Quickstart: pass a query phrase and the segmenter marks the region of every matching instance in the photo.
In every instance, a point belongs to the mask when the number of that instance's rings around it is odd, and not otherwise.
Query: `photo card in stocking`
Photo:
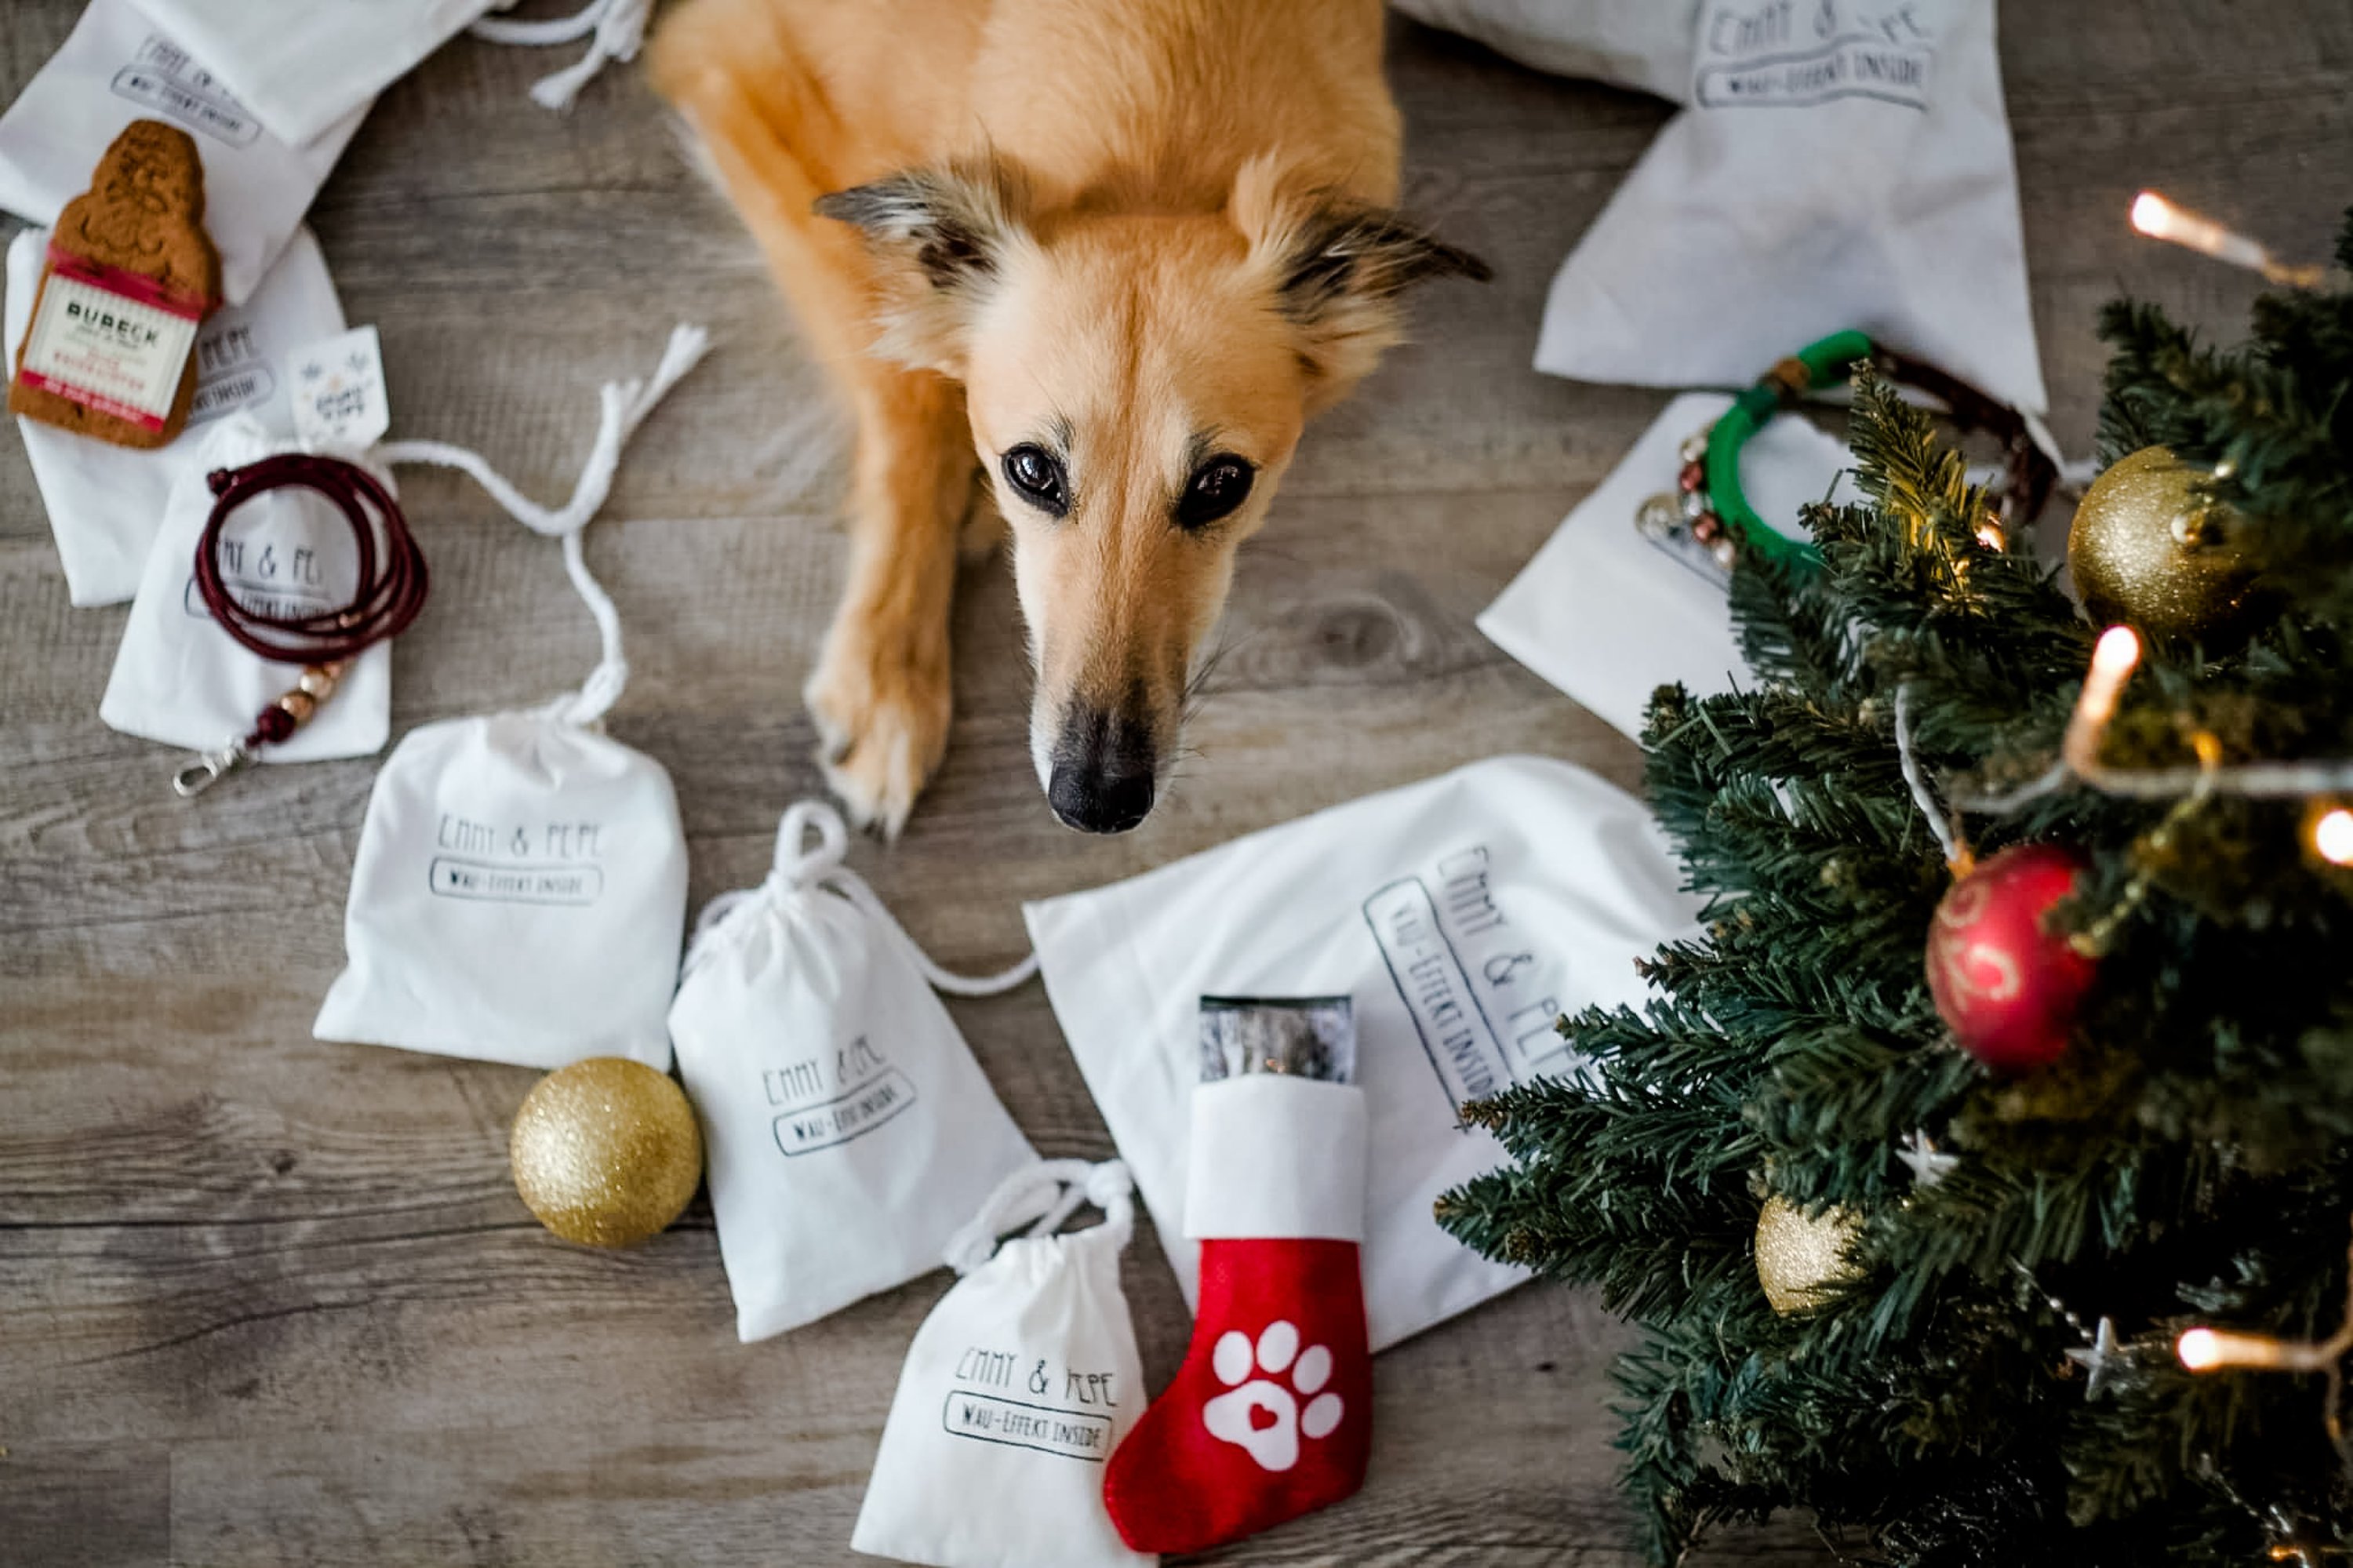
[[[759,885],[715,898],[701,917],[669,1020],[681,1075],[702,1123],[710,1192],[742,1341],[752,1342],[806,1324],[931,1270],[969,1212],[970,1200],[1036,1158],[1000,1103],[934,989],[972,996],[1011,988],[1034,971],[1029,960],[991,980],[966,980],[940,970],[913,944],[861,878],[843,865],[849,831],[830,804],[803,800],[783,816],[772,874]]]

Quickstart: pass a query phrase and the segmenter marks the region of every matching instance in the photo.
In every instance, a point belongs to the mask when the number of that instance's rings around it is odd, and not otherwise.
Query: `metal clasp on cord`
[[[218,749],[203,753],[174,774],[172,782],[175,793],[183,799],[193,799],[224,776],[247,765],[252,760],[253,754],[242,738],[233,740]]]

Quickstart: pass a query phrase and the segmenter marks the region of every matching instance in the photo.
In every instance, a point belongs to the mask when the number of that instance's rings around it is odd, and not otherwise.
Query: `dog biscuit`
[[[204,171],[195,144],[186,132],[154,121],[140,119],[121,132],[99,163],[89,190],[67,203],[55,227],[27,333],[17,349],[8,401],[12,412],[119,445],[153,449],[170,443],[185,425],[195,387],[195,340],[199,323],[220,302],[220,261],[204,226]]]

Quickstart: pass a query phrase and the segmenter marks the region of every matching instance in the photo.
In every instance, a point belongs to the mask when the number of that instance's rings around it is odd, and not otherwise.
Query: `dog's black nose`
[[[1156,754],[1148,727],[1100,710],[1071,713],[1055,747],[1047,793],[1050,808],[1060,821],[1071,828],[1092,833],[1120,833],[1134,829],[1148,816],[1155,799]]]

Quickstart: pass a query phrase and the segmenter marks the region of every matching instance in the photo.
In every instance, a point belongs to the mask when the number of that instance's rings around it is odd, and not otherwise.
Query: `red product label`
[[[47,260],[52,274],[83,281],[107,292],[194,321],[201,321],[208,313],[210,302],[202,298],[178,294],[167,289],[159,279],[106,265],[59,248],[53,240],[47,249]]]
[[[210,302],[174,293],[151,278],[77,257],[52,245],[48,250],[49,270],[21,356],[16,379],[28,387],[43,390],[151,431],[164,429],[174,404],[197,331]]]

